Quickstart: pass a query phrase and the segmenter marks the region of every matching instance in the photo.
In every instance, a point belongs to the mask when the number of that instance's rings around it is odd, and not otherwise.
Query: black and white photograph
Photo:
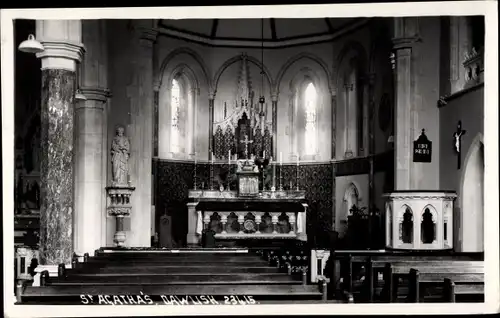
[[[427,313],[491,313],[499,311],[498,106],[498,4],[493,1],[289,5],[67,9],[2,9],[2,132],[4,263],[4,304],[6,317],[31,316],[63,317],[103,315],[257,314]]]

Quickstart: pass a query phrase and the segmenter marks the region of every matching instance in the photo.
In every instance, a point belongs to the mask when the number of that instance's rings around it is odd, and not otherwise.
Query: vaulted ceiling
[[[241,46],[260,47],[264,41],[264,47],[273,48],[287,46],[302,45],[329,41],[364,24],[368,20],[363,18],[271,18],[269,19],[184,19],[180,20],[162,19],[158,22],[159,31],[163,34],[213,46]]]

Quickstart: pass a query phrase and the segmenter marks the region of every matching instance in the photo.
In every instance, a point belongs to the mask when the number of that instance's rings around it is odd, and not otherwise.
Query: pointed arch
[[[188,65],[184,63],[181,63],[176,66],[166,77],[167,79],[166,83],[170,83],[167,85],[170,85],[175,78],[180,74],[184,75],[188,80],[192,89],[199,89],[200,87],[199,81],[198,78],[192,68]]]
[[[164,77],[164,73],[168,68],[173,59],[179,55],[185,54],[189,56],[195,60],[201,69],[203,74],[203,79],[206,83],[209,88],[209,91],[211,91],[213,87],[212,83],[210,79],[210,71],[201,56],[195,51],[189,48],[185,47],[181,47],[173,50],[166,56],[161,64],[160,69],[158,74],[159,78],[157,79],[160,87]]]
[[[352,53],[354,53],[358,57],[361,62],[360,68],[365,74],[367,71],[367,63],[368,63],[366,51],[363,45],[356,41],[348,41],[344,46],[337,56],[336,60],[334,62],[335,64],[333,68],[336,75],[337,80],[339,76],[339,72],[341,69],[343,60]]]
[[[437,218],[438,214],[436,209],[432,204],[428,204],[422,209],[421,214],[422,215],[426,212],[427,208],[431,214],[433,218],[433,221],[437,222]]]
[[[361,199],[359,193],[359,189],[355,184],[355,183],[351,181],[346,188],[344,192],[343,201],[346,203],[347,215],[351,215],[351,211],[350,211],[353,206],[355,206],[359,208],[359,202]]]
[[[399,241],[404,244],[413,244],[414,242],[413,236],[414,230],[414,214],[412,209],[408,205],[404,204],[399,211],[398,219],[399,227]]]
[[[160,87],[161,97],[160,99],[158,124],[160,128],[159,139],[159,153],[161,158],[168,158],[185,159],[193,152],[194,142],[194,133],[196,117],[197,98],[200,87],[198,76],[190,66],[184,63],[180,63],[173,68],[164,69],[170,73],[161,76],[165,80]]]
[[[338,152],[343,154],[346,159],[364,154],[367,145],[365,145],[367,133],[367,123],[365,119],[367,109],[364,82],[366,78],[367,68],[367,55],[363,46],[359,42],[351,41],[345,44],[337,57],[334,68],[336,73],[336,77],[335,82],[337,90],[337,127],[340,127],[339,131],[343,131],[343,138],[337,138],[339,146]]]
[[[484,157],[484,146],[482,133],[478,133],[473,140],[466,154],[463,167],[461,173],[459,191],[460,213],[460,231],[458,231],[460,246],[463,251],[484,251]]]
[[[214,92],[218,91],[217,90],[219,80],[224,71],[230,66],[235,63],[241,61],[242,55],[240,54],[229,59],[224,62],[219,68],[216,72],[212,80]],[[262,64],[259,60],[252,56],[246,56],[247,61],[255,65],[259,68],[263,67],[264,74],[268,81],[269,86],[272,88],[274,87],[274,82],[270,72],[266,66]]]
[[[332,85],[332,77],[327,64],[323,60],[311,53],[304,52],[296,55],[290,58],[281,68],[278,73],[275,84],[274,88],[275,92],[279,92],[279,88],[281,84],[283,77],[287,71],[293,64],[302,59],[310,59],[321,67],[324,71],[327,79],[328,89],[331,95],[333,86]]]
[[[420,216],[420,237],[422,244],[430,244],[434,243],[438,235],[437,230],[438,214],[436,208],[431,204],[427,204],[422,210]]]

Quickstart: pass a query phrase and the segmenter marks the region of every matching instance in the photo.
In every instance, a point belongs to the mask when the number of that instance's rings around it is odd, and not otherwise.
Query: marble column
[[[152,206],[151,202],[152,192],[152,171],[153,137],[154,96],[153,79],[153,46],[156,39],[157,32],[147,27],[137,26],[136,31],[137,41],[135,53],[135,66],[134,73],[136,78],[130,105],[130,130],[128,134],[131,143],[130,168],[130,176],[132,185],[136,188],[134,193],[131,197],[132,209],[130,220],[131,227],[127,237],[127,244],[136,247],[151,247],[151,224]]]
[[[36,56],[41,59],[42,70],[41,141],[41,185],[40,194],[41,198],[40,221],[40,261],[42,265],[56,266],[62,263],[70,266],[73,249],[74,176],[74,103],[77,62],[81,61],[84,50],[81,41],[81,20],[37,20],[36,25],[36,36],[44,46],[45,50]]]
[[[102,240],[103,235],[95,235],[96,229],[102,230],[102,223],[106,221],[105,207],[102,197],[106,190],[105,167],[107,156],[105,137],[107,129],[106,117],[106,111],[109,94],[107,87],[107,58],[105,23],[99,20],[85,20],[82,24],[82,34],[83,40],[86,45],[86,55],[80,67],[80,92],[87,100],[79,101],[75,106],[75,204],[74,227],[74,252],[81,257],[85,253],[93,254],[95,250],[106,244]]]
[[[209,94],[209,144],[208,155],[208,159],[211,160],[211,155],[213,151],[213,130],[214,110],[214,105],[215,93],[211,92]]]
[[[417,112],[413,96],[414,81],[412,51],[417,39],[415,36],[418,30],[418,18],[395,18],[395,36],[393,42],[396,61],[395,70],[396,95],[395,114],[395,190],[410,190],[416,188],[416,173],[417,167],[412,161],[412,145],[415,135],[415,124]]]
[[[272,149],[273,153],[272,155],[275,161],[278,157],[278,151],[277,147],[278,141],[278,133],[277,118],[278,94],[274,92],[271,96],[272,106],[272,137]]]

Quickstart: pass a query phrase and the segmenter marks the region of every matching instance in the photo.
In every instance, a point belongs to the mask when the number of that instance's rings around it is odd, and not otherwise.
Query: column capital
[[[333,98],[337,97],[338,90],[337,87],[332,87],[332,89],[330,91],[331,97],[335,97]]]
[[[42,60],[42,69],[64,69],[72,71],[76,71],[76,63],[82,61],[85,50],[83,43],[77,43],[66,41],[53,41],[50,40],[46,41],[42,41],[45,50],[35,55]]]
[[[278,100],[278,94],[279,96],[278,92],[274,92],[272,93],[271,94],[271,101],[273,102],[277,102]]]
[[[364,85],[368,85],[372,86],[375,82],[376,74],[374,73],[368,73],[361,77],[361,80]]]
[[[398,50],[407,48],[411,48],[416,43],[421,42],[421,38],[417,35],[410,37],[397,37],[392,39],[393,49],[394,50]]]
[[[209,98],[210,100],[214,100],[216,95],[216,91],[211,90],[210,92],[209,90]]]
[[[80,91],[87,99],[88,100],[95,100],[99,101],[106,102],[107,100],[111,95],[110,90],[105,88],[99,87],[82,87],[81,86]]]
[[[159,92],[160,88],[160,82],[156,77],[153,81],[153,91],[158,92]]]
[[[140,33],[139,37],[141,46],[152,47],[157,38],[158,33],[159,33],[157,29],[140,27],[136,30]]]

